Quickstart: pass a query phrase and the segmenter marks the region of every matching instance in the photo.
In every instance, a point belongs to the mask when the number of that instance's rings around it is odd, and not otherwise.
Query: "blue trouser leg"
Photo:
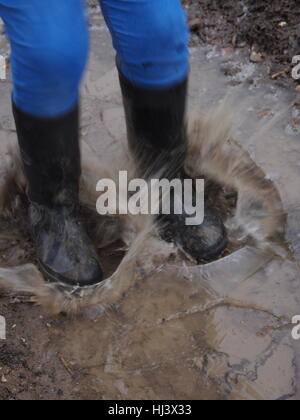
[[[85,18],[83,0],[0,0],[0,16],[4,20],[7,34],[11,42],[12,54],[11,58],[13,78],[13,98],[16,105],[22,110],[32,115],[46,117],[57,116],[69,111],[78,100],[79,85],[84,71],[88,53],[88,33]],[[161,89],[172,86],[184,79],[188,72],[188,32],[185,15],[180,5],[180,0],[100,0],[104,15],[110,29],[122,73],[135,85],[152,89]]]
[[[4,20],[7,34],[10,40],[12,52],[11,58],[13,82],[13,99],[16,105],[23,111],[35,116],[48,117],[54,117],[67,112],[78,102],[79,84],[82,77],[88,54],[88,33],[84,10],[83,0],[0,0],[0,17]]]
[[[114,47],[117,53],[120,69],[130,82],[140,87],[152,89],[162,89],[170,87],[182,81],[187,75],[189,69],[188,36],[188,28],[185,15],[179,0],[100,0],[101,7],[106,21],[112,35]]]

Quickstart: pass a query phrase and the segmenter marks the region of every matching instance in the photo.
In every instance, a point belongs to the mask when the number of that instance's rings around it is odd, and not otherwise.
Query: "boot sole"
[[[98,285],[103,282],[103,279],[99,280],[95,280],[90,282],[83,285],[79,283],[75,283],[67,281],[61,276],[59,274],[55,273],[47,267],[39,260],[38,259],[39,266],[42,273],[44,277],[49,283],[56,284],[63,287],[63,288],[78,289],[78,288],[83,289]]]

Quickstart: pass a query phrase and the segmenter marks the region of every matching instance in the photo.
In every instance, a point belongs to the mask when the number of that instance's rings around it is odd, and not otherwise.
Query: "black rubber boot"
[[[79,111],[78,106],[67,114],[58,118],[40,118],[29,115],[20,110],[13,103],[13,110],[24,169],[28,182],[28,195],[30,202],[29,214],[33,237],[41,269],[48,280],[70,286],[78,286],[82,287],[95,284],[103,280],[102,271],[98,261],[96,250],[86,232],[79,215],[79,182],[81,171],[79,140]]]
[[[138,88],[131,83],[119,72],[126,117],[129,147],[137,160],[141,176],[147,178],[166,178],[170,180],[180,177],[184,179],[183,170],[187,145],[186,133],[184,121],[185,115],[188,79],[176,86],[165,90],[149,90]],[[195,226],[186,226],[185,221],[187,216],[183,211],[182,215],[173,214],[158,216],[161,228],[161,237],[165,240],[174,242],[197,261],[210,261],[220,256],[227,246],[227,237],[224,225],[217,211],[205,205],[205,216],[203,224]]]

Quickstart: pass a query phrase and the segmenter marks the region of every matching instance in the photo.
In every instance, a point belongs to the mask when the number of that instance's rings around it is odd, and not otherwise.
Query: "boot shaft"
[[[137,161],[141,175],[143,175],[147,178],[159,174],[163,177],[172,178],[180,171],[183,166],[186,154],[187,143],[185,126],[184,122],[186,105],[187,89],[188,82],[187,79],[175,86],[164,90],[149,90],[140,88],[135,86],[130,82],[119,72],[120,81],[123,97],[126,118],[128,139],[130,149],[132,153]]]
[[[79,184],[79,179],[81,173],[79,139],[79,110],[78,105],[67,114],[56,118],[41,118],[29,115],[21,110],[13,103],[13,110],[17,131],[21,155],[24,167],[25,174],[28,181],[28,196],[31,201],[39,204],[49,206],[72,205],[74,201],[78,202]]]

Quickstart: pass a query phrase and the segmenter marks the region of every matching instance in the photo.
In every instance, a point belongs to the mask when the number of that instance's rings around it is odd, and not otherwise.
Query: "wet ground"
[[[256,63],[249,62],[249,49],[194,43],[191,47],[191,76],[189,96],[190,109],[209,110],[229,95],[234,109],[234,132],[237,139],[278,188],[288,217],[287,237],[295,258],[283,259],[273,258],[252,247],[243,247],[223,259],[204,268],[170,263],[144,275],[143,267],[137,267],[140,278],[110,309],[99,306],[86,310],[79,316],[47,316],[41,308],[33,305],[31,296],[15,296],[2,288],[0,298],[0,314],[7,318],[7,341],[0,341],[0,399],[256,399],[300,399],[300,342],[291,338],[291,317],[300,314],[300,286],[299,282],[300,240],[299,184],[300,170],[300,97],[294,90],[293,81],[288,79],[272,81],[268,74],[266,62]],[[82,137],[94,152],[100,166],[119,154],[120,144],[125,138],[125,127],[110,38],[97,8],[91,11],[92,52],[83,90],[83,108]],[[1,220],[1,266],[12,266],[27,262],[32,252],[24,217],[18,213],[8,226]],[[5,153],[7,144],[14,142],[16,137],[10,109],[10,82],[0,82],[0,134],[2,157]],[[121,259],[122,244],[118,243],[101,252],[109,276]]]

